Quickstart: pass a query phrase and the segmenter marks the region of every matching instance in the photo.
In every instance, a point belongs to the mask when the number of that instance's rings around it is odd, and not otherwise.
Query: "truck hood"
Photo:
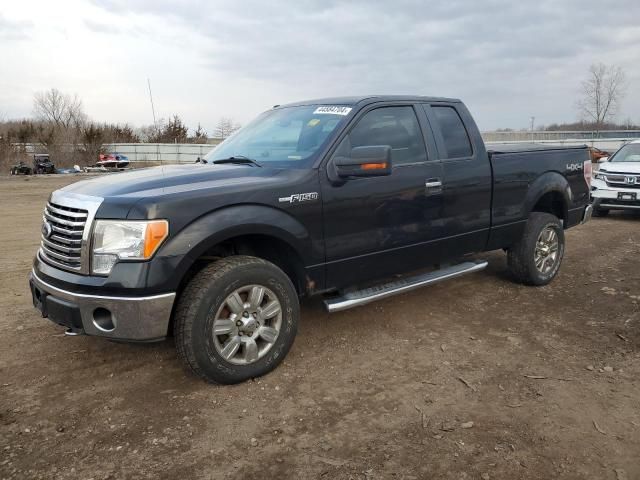
[[[171,165],[105,175],[72,184],[58,191],[57,194],[78,194],[103,199],[95,218],[111,218],[115,219],[132,218],[163,218],[168,214],[167,209],[188,211],[195,216],[226,205],[250,202],[259,202],[259,196],[277,200],[280,190],[284,190],[289,195],[302,178],[309,174],[310,170],[296,169],[278,169],[270,167],[258,167],[243,165],[233,165],[190,164],[186,165]]]
[[[72,184],[60,190],[66,192],[99,197],[106,199],[112,197],[126,197],[133,198],[154,197],[176,193],[201,189],[227,189],[232,188],[236,185],[252,185],[273,182],[278,176],[274,169],[266,167],[261,168],[243,165],[229,165],[190,164],[186,165],[173,165],[148,168],[122,173],[115,173],[101,176]]]
[[[601,165],[599,171],[603,172],[616,173],[636,173],[640,174],[640,162],[606,162]]]

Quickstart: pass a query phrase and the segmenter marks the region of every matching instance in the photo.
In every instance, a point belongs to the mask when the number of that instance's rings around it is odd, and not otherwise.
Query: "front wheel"
[[[522,238],[508,249],[508,265],[511,272],[518,281],[525,284],[539,286],[549,284],[555,277],[559,269],[564,255],[565,245],[564,231],[560,220],[554,215],[541,212],[532,212],[529,217]]]
[[[194,373],[212,383],[232,384],[263,375],[272,370],[279,364],[291,348],[297,331],[299,308],[297,293],[289,277],[272,263],[251,256],[233,256],[221,259],[209,265],[195,275],[187,285],[178,302],[175,312],[174,334],[178,355]]]

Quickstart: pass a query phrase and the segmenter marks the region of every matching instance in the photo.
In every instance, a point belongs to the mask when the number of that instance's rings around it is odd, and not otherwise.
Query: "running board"
[[[482,270],[489,264],[485,261],[467,262],[411,277],[404,278],[384,284],[345,294],[341,296],[324,300],[325,307],[329,313],[332,313],[363,305],[398,294],[410,291],[423,286],[454,278],[462,275]]]

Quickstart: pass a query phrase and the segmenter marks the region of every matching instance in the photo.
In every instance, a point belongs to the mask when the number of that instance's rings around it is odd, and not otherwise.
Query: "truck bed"
[[[566,229],[579,223],[589,196],[589,191],[584,175],[584,163],[590,161],[588,146],[567,146],[550,144],[513,143],[509,144],[490,144],[486,145],[492,167],[494,183],[492,202],[492,238],[490,249],[507,247],[513,238],[521,236],[527,221],[527,216],[534,206],[533,201],[537,201],[553,187],[560,192],[568,186],[571,192],[567,199],[566,211],[562,211],[557,207],[557,215],[563,219]],[[543,200],[551,205],[562,205],[560,198]]]

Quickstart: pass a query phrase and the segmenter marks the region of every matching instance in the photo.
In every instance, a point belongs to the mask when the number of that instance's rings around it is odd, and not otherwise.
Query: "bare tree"
[[[224,140],[231,135],[241,127],[240,125],[234,122],[232,118],[226,117],[222,117],[219,121],[214,130],[214,137]]]
[[[167,120],[160,118],[155,125],[151,125],[140,129],[141,136],[145,142],[152,143],[186,143],[188,140],[188,127],[186,126],[178,115],[174,115]]]
[[[625,93],[625,73],[621,67],[613,65],[609,66],[601,63],[591,65],[587,79],[582,82],[581,91],[582,97],[578,102],[578,107],[582,116],[595,124],[596,129],[599,130],[605,123],[616,115],[621,102]]]
[[[107,127],[102,125],[96,124],[92,122],[88,122],[81,128],[80,143],[80,149],[82,154],[82,159],[87,166],[98,161],[100,154],[105,153],[104,148],[107,138]]]
[[[189,139],[190,142],[195,143],[206,143],[207,141],[208,136],[206,130],[204,130],[200,124],[199,122],[198,125],[193,134]]]
[[[82,102],[78,96],[65,94],[53,88],[47,91],[35,93],[33,102],[34,114],[38,121],[36,132],[39,141],[52,156],[55,162],[59,164],[76,164],[82,154],[82,129],[88,123],[88,118],[83,110]]]
[[[86,120],[81,99],[76,95],[65,94],[54,88],[50,90],[36,93],[34,97],[34,111],[35,115],[38,119],[56,126],[64,128],[80,127]]]

